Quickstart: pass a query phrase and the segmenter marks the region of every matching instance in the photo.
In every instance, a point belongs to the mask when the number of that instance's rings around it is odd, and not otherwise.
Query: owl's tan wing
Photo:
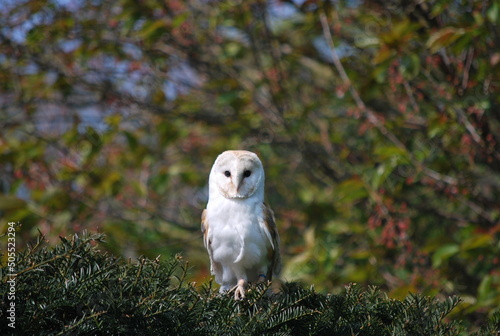
[[[207,248],[208,251],[211,258],[211,252],[209,248],[208,235],[209,229],[209,225],[207,219],[207,211],[205,208],[202,213],[201,222],[201,229],[203,236],[203,240],[205,248]]]
[[[263,203],[262,205],[263,209],[264,225],[264,229],[266,230],[266,234],[270,240],[272,247],[268,251],[268,259],[270,263],[270,266],[266,275],[268,280],[272,280],[272,275],[279,275],[281,268],[280,243],[279,235],[277,229],[275,221],[274,213],[271,208]]]
[[[211,242],[209,236],[210,229],[207,217],[207,211],[205,208],[202,213],[201,222],[201,230],[202,232],[204,245],[208,252],[211,266],[210,268],[211,274],[216,276],[216,280],[219,284],[222,276],[222,269],[219,263],[213,261],[212,255],[212,251]]]

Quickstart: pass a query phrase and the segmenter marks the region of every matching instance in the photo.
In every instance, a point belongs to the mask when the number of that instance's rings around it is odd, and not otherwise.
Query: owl
[[[202,215],[202,223],[201,227],[204,243],[209,255],[211,266],[211,272],[215,277],[215,281],[221,285],[220,292],[224,292],[234,289],[234,299],[240,300],[245,298],[245,292],[248,282],[259,282],[270,280],[279,274],[281,266],[281,261],[279,249],[279,238],[275,222],[273,211],[263,203],[264,199],[264,183],[265,177],[262,163],[255,153],[242,150],[231,150],[224,152],[217,157],[209,175],[209,198],[207,206]]]

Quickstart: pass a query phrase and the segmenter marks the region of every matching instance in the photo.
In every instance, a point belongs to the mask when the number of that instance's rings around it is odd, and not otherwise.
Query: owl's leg
[[[264,281],[269,280],[271,279],[267,279],[268,269],[268,267],[266,266],[262,266],[259,270],[258,282],[266,282]]]
[[[237,300],[243,300],[245,297],[246,285],[247,287],[248,280],[245,269],[240,265],[236,264],[231,268],[234,273],[233,273],[237,282],[236,286],[234,288],[234,299]]]
[[[245,293],[247,282],[247,280],[243,278],[239,279],[236,287],[235,288],[234,299],[237,300],[243,300],[245,297]]]
[[[223,293],[229,291],[234,285],[236,279],[234,274],[232,270],[228,267],[221,267],[221,273],[219,273],[222,281],[218,283],[222,284],[221,285],[220,289],[220,293]]]

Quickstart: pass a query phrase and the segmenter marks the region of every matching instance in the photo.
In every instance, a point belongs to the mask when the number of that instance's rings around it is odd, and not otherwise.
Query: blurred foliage
[[[277,214],[284,258],[284,279],[314,284],[319,291],[337,292],[348,282],[380,286],[395,298],[404,298],[410,291],[441,297],[459,294],[463,301],[450,318],[467,317],[473,329],[500,307],[500,96],[499,92],[500,54],[499,3],[495,1],[260,1],[69,1],[4,1],[0,13],[0,208],[2,233],[10,220],[21,223],[16,242],[20,249],[41,230],[49,239],[86,229],[108,233],[110,251],[127,257],[167,255],[182,252],[195,268],[197,281],[208,281],[208,262],[199,231],[199,217],[206,203],[208,172],[218,153],[236,147],[255,151],[263,160],[267,175],[266,198]]]
[[[405,335],[463,335],[464,329],[457,321],[449,322],[444,319],[460,301],[456,296],[442,301],[420,295],[411,295],[402,301],[391,299],[375,287],[365,290],[360,286],[348,285],[340,294],[326,295],[317,293],[313,288],[306,289],[295,283],[285,283],[279,293],[269,292],[269,285],[262,283],[251,285],[244,301],[235,301],[232,294],[221,296],[209,281],[200,287],[188,282],[187,265],[179,255],[168,260],[139,258],[138,262],[125,262],[98,250],[104,238],[102,234],[84,235],[80,238],[75,235],[70,239],[64,238],[52,249],[44,246],[44,237],[39,237],[37,244],[19,253],[16,261],[18,273],[15,279],[16,305],[16,333],[3,322],[0,326],[1,335],[21,334],[38,335],[106,335],[111,333],[117,335],[267,335]],[[494,324],[500,315],[496,314],[476,335],[492,335],[496,330]],[[11,304],[6,300],[0,303],[0,316],[4,317]],[[0,263],[0,277],[10,279],[8,267]],[[5,296],[11,285],[4,281],[0,282],[0,293]]]

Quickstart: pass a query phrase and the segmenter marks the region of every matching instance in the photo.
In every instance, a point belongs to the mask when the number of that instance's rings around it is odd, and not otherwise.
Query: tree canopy
[[[25,0],[3,1],[0,10],[0,208],[2,233],[12,220],[21,224],[17,232],[18,250],[41,231],[50,239],[86,229],[107,233],[109,250],[127,257],[167,255],[181,252],[194,268],[197,281],[209,280],[208,261],[199,232],[201,212],[206,203],[208,172],[218,153],[230,148],[255,151],[263,161],[266,172],[266,198],[276,214],[283,247],[285,279],[315,285],[318,291],[337,292],[348,282],[381,286],[391,297],[402,298],[412,291],[442,297],[456,294],[464,300],[450,317],[468,317],[472,326],[480,324],[500,306],[500,92],[500,4],[496,1],[307,1],[199,1],[101,1]]]

